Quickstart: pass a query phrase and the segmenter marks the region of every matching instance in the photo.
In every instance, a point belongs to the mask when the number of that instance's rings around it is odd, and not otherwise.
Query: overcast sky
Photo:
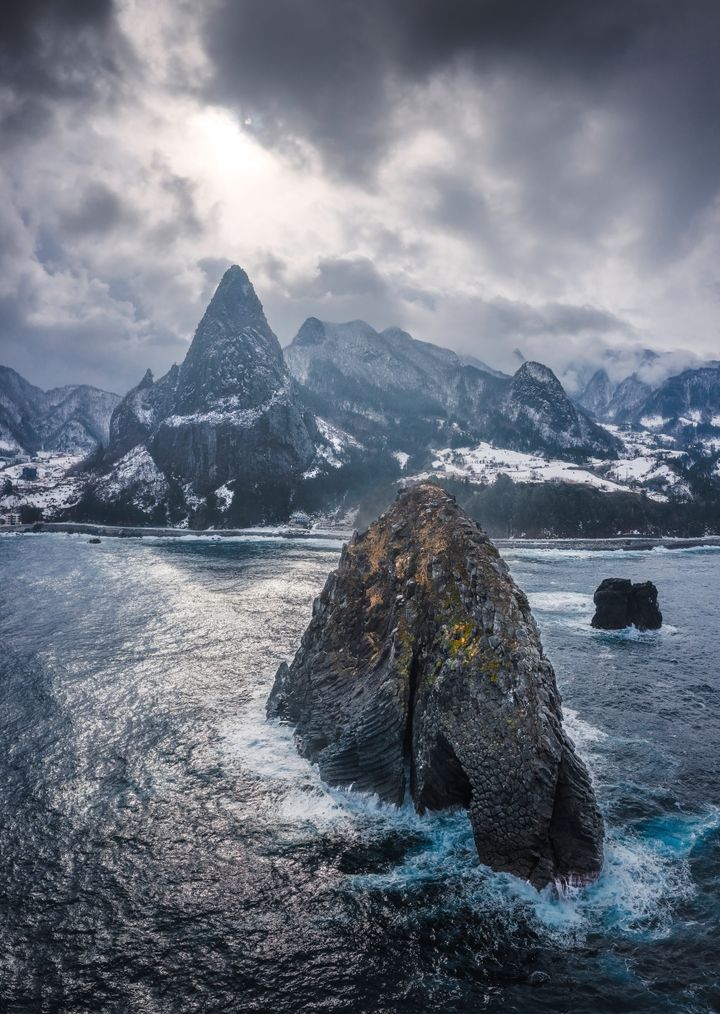
[[[0,49],[0,359],[43,387],[85,381],[123,393],[150,366],[157,374],[181,358],[223,268],[234,261],[246,268],[283,345],[309,314],[336,321],[362,317],[378,329],[394,324],[509,370],[518,364],[516,349],[561,371],[608,348],[624,353],[643,345],[720,358],[720,4],[712,0],[211,0],[27,0],[4,13]]]

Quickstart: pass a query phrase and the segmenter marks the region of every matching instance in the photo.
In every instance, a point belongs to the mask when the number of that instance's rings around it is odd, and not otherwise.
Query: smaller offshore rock
[[[459,806],[469,810],[477,851],[482,863],[520,876],[540,888],[553,881],[584,884],[597,878],[603,862],[603,825],[588,773],[564,730],[559,695],[552,666],[544,654],[528,602],[488,537],[443,488],[424,482],[402,492],[388,511],[344,548],[338,569],[329,577],[292,664],[281,664],[268,702],[267,715],[294,724],[299,753],[316,763],[326,783],[375,793],[382,799],[399,805],[408,797],[419,812]]]
[[[640,630],[659,629],[662,625],[662,615],[658,606],[658,590],[652,582],[633,583],[630,579],[608,578],[601,582],[594,594],[594,602],[597,609],[590,624],[596,629],[615,630],[633,626]]]

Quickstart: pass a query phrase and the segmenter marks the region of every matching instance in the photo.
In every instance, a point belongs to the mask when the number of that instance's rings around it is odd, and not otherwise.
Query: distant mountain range
[[[359,500],[375,484],[434,469],[457,480],[488,482],[504,466],[541,483],[543,475],[585,483],[603,491],[635,488],[640,481],[665,501],[669,491],[689,497],[693,478],[684,448],[695,439],[720,437],[720,363],[682,372],[654,389],[635,374],[613,383],[605,370],[598,370],[574,402],[553,372],[541,363],[524,361],[512,377],[392,327],[380,332],[361,320],[336,324],[309,317],[283,352],[246,273],[236,265],[225,273],[197,329],[184,361],[156,380],[149,370],[124,398],[81,385],[42,393],[8,368],[0,368],[0,441],[7,451],[47,449],[78,454],[95,450],[71,493],[83,488],[76,516],[161,523],[245,524],[286,519],[292,510],[323,511]],[[624,422],[655,436],[629,440],[617,426]],[[711,463],[700,475],[705,484],[714,482]]]
[[[508,448],[555,453],[561,451],[582,457],[587,455],[610,456],[618,452],[617,441],[574,405],[551,370],[537,363],[524,363],[512,378],[462,359],[452,351],[415,339],[397,327],[378,332],[361,320],[335,325],[310,317],[284,353],[291,372],[315,410],[363,440],[374,440],[395,449],[413,452],[450,443],[492,440]]]
[[[21,452],[32,453],[40,449],[75,454],[92,451],[98,444],[107,444],[109,437],[109,424],[112,413],[121,401],[120,396],[88,385],[72,385],[44,391],[28,382],[15,371],[0,365],[0,455]]]
[[[688,369],[666,379],[655,390],[634,373],[617,384],[613,383],[604,369],[597,370],[577,400],[580,406],[596,419],[604,422],[625,423],[672,435],[688,442],[699,437],[720,437],[720,362],[713,362],[694,369]]]
[[[183,363],[156,381],[149,371],[112,412],[109,443],[97,467],[94,495],[107,504],[126,498],[152,512],[173,501],[187,508],[221,504],[231,518],[243,523],[286,516],[293,505],[315,505],[353,486],[372,483],[376,474],[400,474],[402,460],[423,464],[431,448],[491,440],[505,447],[582,459],[588,456],[614,458],[622,448],[618,440],[574,405],[551,370],[537,363],[524,363],[512,378],[459,358],[454,352],[417,340],[395,327],[380,333],[361,320],[339,325],[308,318],[284,355],[246,273],[235,265],[225,273],[202,319]]]

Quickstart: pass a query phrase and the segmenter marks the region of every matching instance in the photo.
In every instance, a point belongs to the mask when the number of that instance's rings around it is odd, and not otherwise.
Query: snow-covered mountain
[[[548,367],[536,362],[525,362],[512,378],[500,406],[500,417],[512,426],[506,446],[515,446],[521,450],[543,450],[556,453],[560,451],[581,456],[596,456],[610,458],[616,456],[620,448],[615,438],[605,429],[597,425],[572,403],[555,375]]]
[[[156,380],[150,370],[123,399],[81,385],[42,392],[10,370],[0,370],[0,442],[9,450],[49,448],[51,458],[36,453],[31,477],[19,463],[5,470],[0,511],[36,507],[47,517],[160,524],[237,525],[286,520],[294,509],[325,515],[360,503],[381,506],[396,481],[429,474],[471,490],[488,489],[502,473],[527,490],[540,482],[589,487],[593,493],[644,493],[644,501],[669,506],[696,497],[710,503],[720,487],[720,363],[684,372],[653,389],[635,372],[617,382],[618,371],[597,370],[576,402],[571,400],[557,376],[544,364],[525,360],[512,377],[393,327],[379,332],[361,320],[339,324],[308,318],[284,354],[246,273],[235,265],[225,273],[196,331],[184,361]],[[104,451],[78,466],[78,455],[104,442]]]
[[[451,350],[416,340],[397,327],[378,332],[362,320],[338,324],[308,318],[301,327],[292,343],[285,350],[285,359],[296,381],[302,386],[307,402],[328,418],[364,439],[374,439],[389,446],[416,450],[445,435],[448,439],[494,397],[502,382],[497,376],[463,361]]]
[[[644,402],[651,396],[653,389],[651,385],[643,381],[637,374],[633,373],[618,384],[608,407],[607,418],[612,421],[623,422],[631,422],[636,420]]]
[[[72,455],[87,453],[101,444],[107,444],[109,437],[109,425],[112,412],[121,400],[118,395],[87,385],[72,385],[44,391],[28,382],[15,371],[7,367],[0,366],[0,453],[32,453],[40,449]]]
[[[245,272],[236,265],[226,271],[199,325],[183,363],[155,381],[150,370],[117,407],[110,424],[111,439],[101,475],[94,484],[94,494],[104,501],[121,496],[129,496],[137,507],[148,508],[146,489],[151,486],[156,507],[174,498],[193,511],[210,497],[224,509],[236,498],[236,513],[245,523],[280,514],[291,504],[294,489],[326,472],[341,468],[361,450],[359,442],[314,414],[303,403],[258,298]]]
[[[720,363],[713,363],[696,369],[690,369],[669,378],[655,391],[646,398],[636,411],[635,418],[642,426],[667,433],[682,434],[690,440],[696,431],[699,435],[720,435]]]
[[[577,403],[595,419],[605,419],[615,391],[616,385],[611,381],[607,372],[604,368],[600,368],[594,373],[585,387],[576,398]]]
[[[467,362],[448,349],[417,340],[396,327],[379,332],[363,321],[335,324],[309,318],[284,353],[291,371],[315,407],[364,440],[374,435],[394,447],[412,451],[452,441],[482,439],[498,441],[504,447],[536,451],[565,451],[579,456],[590,454],[613,456],[618,450],[615,439],[574,406],[552,371],[538,363],[524,363],[512,378]]]
[[[315,455],[311,418],[305,419],[276,336],[269,327],[261,305],[245,272],[234,266],[226,272],[199,325],[178,375],[170,412],[162,418],[151,439],[152,456],[163,470],[192,483],[195,490],[205,492],[241,475],[247,483],[291,481],[309,467]]]
[[[638,411],[652,393],[653,388],[634,372],[617,383],[612,382],[605,369],[599,369],[593,375],[587,385],[577,398],[577,403],[589,413],[594,419],[609,422],[624,422],[634,420]]]
[[[147,370],[140,383],[129,391],[116,408],[110,421],[110,454],[116,458],[148,439],[160,421],[170,413],[177,384],[179,368],[174,364],[169,371],[156,382],[151,370]]]
[[[701,367],[688,369],[669,377],[654,388],[634,373],[617,384],[612,383],[605,369],[597,370],[576,401],[596,419],[609,423],[622,423],[678,437],[687,443],[695,440],[720,436],[720,363],[708,363]]]

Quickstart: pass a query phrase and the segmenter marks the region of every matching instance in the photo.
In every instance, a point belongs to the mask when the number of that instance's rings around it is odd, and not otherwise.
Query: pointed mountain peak
[[[136,390],[146,389],[154,385],[154,377],[151,369],[148,368],[139,384],[137,386]]]
[[[288,382],[288,376],[279,342],[268,323],[264,311],[246,272],[234,264],[224,274],[199,325],[179,373],[175,411],[180,414],[225,410],[231,405],[248,409],[262,404]]]
[[[396,325],[392,325],[384,329],[380,334],[383,337],[392,340],[394,339],[415,341],[410,333]]]
[[[323,321],[315,317],[306,319],[288,348],[294,348],[316,346],[325,343],[333,343],[341,346],[348,345],[355,345],[358,341],[371,340],[379,338],[378,332],[363,320],[355,320],[339,323]]]
[[[224,312],[234,316],[246,315],[261,318],[267,328],[267,324],[262,305],[246,272],[237,265],[233,265],[225,271],[206,311],[206,317],[212,312]]]
[[[231,282],[235,280],[239,281],[244,284],[250,284],[249,277],[245,271],[238,264],[232,264],[224,273],[220,285]]]
[[[596,418],[604,418],[616,388],[615,384],[611,381],[605,368],[599,367],[592,375],[590,379],[576,398],[578,404]]]
[[[530,381],[542,384],[562,387],[559,380],[551,369],[545,365],[535,361],[525,361],[519,368],[515,374],[513,380],[524,382]]]
[[[315,317],[309,317],[304,321],[292,342],[292,346],[309,346],[322,344],[326,337],[326,330],[322,321]]]

